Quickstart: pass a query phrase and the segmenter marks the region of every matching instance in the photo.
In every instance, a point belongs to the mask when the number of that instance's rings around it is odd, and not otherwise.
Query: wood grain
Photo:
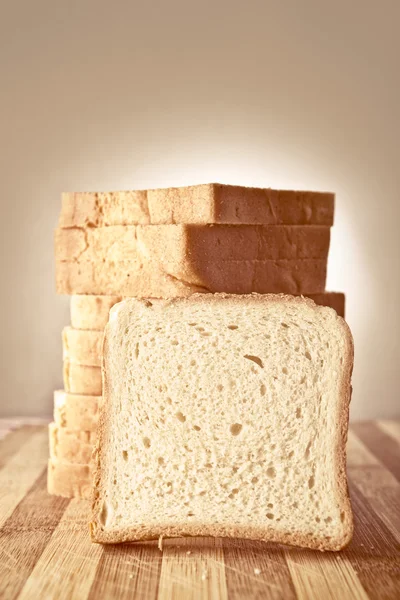
[[[349,433],[348,450],[349,485],[355,521],[354,537],[349,546],[340,553],[322,553],[247,540],[202,538],[192,539],[163,540],[161,553],[156,542],[103,546],[91,544],[88,534],[88,503],[81,500],[71,500],[49,496],[46,490],[47,432],[45,426],[22,427],[8,433],[0,443],[0,598],[7,600],[38,598],[48,600],[107,600],[135,598],[146,600],[188,600],[192,599],[229,600],[295,600],[400,599],[400,484],[399,479],[400,431],[399,422],[381,421],[376,423],[355,424]]]

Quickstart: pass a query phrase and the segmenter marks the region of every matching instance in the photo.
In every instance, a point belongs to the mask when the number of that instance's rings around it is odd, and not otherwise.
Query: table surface
[[[70,500],[48,495],[46,489],[48,447],[47,428],[42,424],[25,424],[0,421],[0,503],[0,599],[108,599],[142,598],[146,600],[159,599],[277,599],[337,600],[374,598],[385,599],[400,599],[400,422],[388,421],[354,423],[349,433],[348,452],[349,485],[355,518],[354,538],[348,548],[339,553],[323,553],[251,541],[207,538],[164,540],[162,553],[155,542],[140,543],[103,547],[90,542],[87,529],[88,503],[77,499]]]

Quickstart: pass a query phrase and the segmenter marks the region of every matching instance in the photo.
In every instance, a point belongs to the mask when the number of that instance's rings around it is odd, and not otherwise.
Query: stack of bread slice
[[[101,362],[103,332],[110,308],[124,297],[166,298],[188,296],[196,292],[245,294],[252,293],[283,293],[308,296],[318,304],[330,306],[344,316],[344,294],[325,292],[327,262],[334,211],[334,195],[327,193],[284,191],[209,184],[180,188],[126,192],[64,194],[59,224],[55,236],[57,292],[71,295],[71,325],[63,330],[64,372],[64,390],[54,392],[54,422],[49,426],[50,450],[48,488],[51,493],[67,496],[89,497],[91,485],[91,452],[96,439],[97,421],[102,398]]]

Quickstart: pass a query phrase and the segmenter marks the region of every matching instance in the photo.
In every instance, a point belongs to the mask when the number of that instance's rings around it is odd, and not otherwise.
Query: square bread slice
[[[327,259],[330,241],[330,228],[323,226],[216,225],[201,225],[179,224],[180,225],[114,226],[98,228],[59,228],[55,230],[55,253],[56,261],[110,261],[133,260],[144,256],[151,261],[161,261],[166,264],[196,266],[209,261],[215,262],[241,260],[269,260],[288,259],[293,260],[306,258]]]
[[[64,388],[67,393],[74,394],[94,396],[102,396],[102,381],[101,368],[73,363],[68,360],[63,360],[63,374]]]
[[[48,493],[54,495],[70,498],[77,498],[90,499],[92,487],[92,464],[81,464],[65,462],[50,458],[48,462],[47,485]]]
[[[84,464],[90,463],[93,450],[97,434],[97,431],[71,430],[59,426],[55,423],[49,423],[49,440],[50,458],[64,462]]]
[[[59,221],[59,227],[97,227],[118,225],[187,223],[202,224],[224,223],[229,224],[273,224],[305,225],[309,224],[331,226],[333,222],[334,208],[334,194],[317,192],[279,190],[218,184],[214,183],[175,188],[131,191],[64,193],[62,197],[62,208]]]
[[[103,331],[91,330],[80,330],[67,326],[62,330],[63,352],[63,360],[82,365],[100,367],[101,365]]]
[[[70,295],[75,294],[116,295],[131,297],[145,297],[162,298],[187,297],[196,292],[222,292],[234,294],[265,293],[282,293],[298,295],[318,294],[324,292],[326,279],[327,259],[274,260],[206,261],[195,265],[189,261],[173,264],[160,261],[152,262],[144,258],[130,261],[73,261],[56,263],[56,285],[58,293]]]
[[[94,542],[109,543],[179,536],[225,536],[258,539],[334,551],[348,544],[352,534],[352,513],[347,489],[345,456],[354,344],[347,324],[331,309],[317,306],[311,300],[280,295],[259,295],[239,296],[198,294],[189,298],[164,301],[130,299],[113,306],[105,333],[103,355],[103,383],[104,403],[100,414],[98,446],[94,454],[95,476],[90,529]]]
[[[102,401],[102,396],[72,394],[61,390],[54,391],[54,410],[53,414],[55,423],[60,427],[66,428],[70,430],[97,431],[99,411]]]

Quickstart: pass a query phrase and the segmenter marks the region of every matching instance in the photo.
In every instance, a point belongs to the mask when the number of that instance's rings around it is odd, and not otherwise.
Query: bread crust
[[[56,495],[68,498],[77,498],[90,499],[92,487],[92,473],[91,466],[87,464],[73,464],[52,459],[48,460],[48,472],[47,485],[49,494]]]
[[[55,229],[55,253],[56,261],[87,261],[100,260],[109,261],[134,260],[139,257],[146,257],[151,260],[180,264],[186,261],[194,265],[206,261],[247,260],[273,260],[286,259],[295,260],[307,258],[327,259],[330,241],[330,228],[325,226],[235,225],[208,225],[176,224],[178,225],[121,226]]]
[[[124,299],[122,296],[107,296],[87,294],[77,294],[71,296],[70,304],[71,310],[71,324],[74,329],[103,331],[108,321],[110,309],[117,303]],[[345,317],[345,294],[338,292],[324,292],[308,296],[317,304],[323,306],[327,306],[334,309],[340,317]]]
[[[327,263],[326,259],[227,261],[218,262],[208,261],[195,264],[188,261],[172,264],[167,261],[151,262],[146,259],[134,261],[106,262],[76,261],[56,263],[57,292],[61,294],[78,294],[117,295],[132,297],[157,297],[162,298],[187,297],[197,292],[248,294],[255,292],[263,294],[272,293],[302,294],[306,295],[323,293],[325,288]]]
[[[62,209],[59,221],[59,227],[89,226],[96,227],[119,225],[191,223],[202,224],[224,223],[231,224],[282,224],[305,225],[310,224],[330,226],[333,224],[334,207],[334,194],[317,192],[280,190],[256,188],[211,183],[178,188],[156,189],[144,191],[130,191],[65,193],[62,197]]]
[[[62,335],[63,345],[63,359],[73,363],[88,366],[101,367],[101,352],[103,331],[81,330],[77,330],[68,326],[63,329]]]
[[[99,410],[102,401],[102,396],[96,396],[75,394],[71,394],[63,390],[56,390],[54,393],[54,421],[58,426],[77,431],[97,431]]]
[[[156,539],[160,537],[204,536],[239,537],[299,546],[326,551],[336,551],[342,549],[350,542],[353,531],[353,519],[346,475],[346,448],[349,412],[349,405],[351,397],[351,378],[353,366],[354,350],[353,340],[349,327],[341,317],[336,316],[336,323],[341,329],[346,342],[338,410],[339,420],[334,452],[334,465],[337,476],[342,516],[345,526],[343,535],[333,539],[288,531],[284,532],[269,530],[267,537],[265,528],[233,525],[219,525],[207,526],[193,523],[172,525],[163,523],[150,526],[142,525],[113,531],[105,531],[100,523],[101,497],[104,492],[104,482],[102,478],[102,464],[106,461],[108,452],[106,431],[109,405],[111,401],[105,364],[108,359],[108,343],[110,324],[106,327],[104,336],[102,369],[104,404],[100,413],[98,439],[93,456],[94,464],[94,482],[91,502],[92,508],[91,520],[89,525],[92,541],[105,544],[110,543]],[[185,299],[174,298],[154,301],[162,306],[183,302],[187,303],[214,304],[226,299],[238,304],[253,302],[266,303],[294,303],[307,306],[317,311],[331,310],[316,305],[311,299],[280,294],[238,296],[226,294],[207,295],[203,294],[197,294]],[[142,303],[149,308],[153,306],[154,300],[137,299],[136,302]]]
[[[113,305],[121,301],[123,296],[88,295],[73,295],[70,300],[70,308],[71,326],[75,329],[103,331],[108,320],[109,312]]]
[[[60,426],[55,423],[49,423],[49,436],[50,458],[64,462],[83,464],[90,464],[93,450],[97,435],[97,431],[71,430]]]
[[[63,367],[64,388],[66,392],[75,394],[101,396],[102,392],[101,371],[100,367],[89,366],[72,363],[65,359]]]

